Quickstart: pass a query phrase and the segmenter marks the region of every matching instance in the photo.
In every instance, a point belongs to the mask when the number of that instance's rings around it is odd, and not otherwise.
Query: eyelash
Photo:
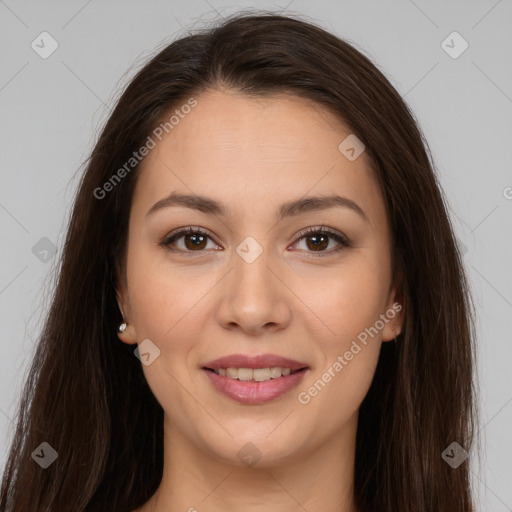
[[[319,227],[312,227],[301,231],[298,236],[297,242],[300,242],[302,239],[312,235],[326,235],[334,239],[338,244],[337,248],[327,251],[307,251],[314,257],[322,257],[326,255],[331,255],[334,253],[338,253],[350,246],[349,241],[341,234],[331,229],[324,226]],[[200,253],[205,251],[203,250],[194,251],[188,250],[174,249],[170,247],[171,243],[186,235],[196,234],[205,236],[213,240],[208,232],[196,227],[187,227],[168,235],[161,241],[159,245],[163,246],[168,250],[172,252],[187,253]]]

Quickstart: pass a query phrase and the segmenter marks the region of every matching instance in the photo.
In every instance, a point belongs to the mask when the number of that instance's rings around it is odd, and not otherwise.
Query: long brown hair
[[[165,115],[190,98],[220,85],[254,96],[285,92],[312,100],[336,114],[364,144],[384,196],[392,231],[395,275],[401,279],[401,295],[406,313],[404,327],[396,343],[384,343],[371,387],[360,408],[356,445],[355,496],[360,512],[474,512],[468,459],[454,469],[441,455],[454,441],[469,453],[472,449],[477,420],[474,310],[461,257],[428,145],[408,106],[373,62],[349,43],[305,20],[261,11],[236,14],[216,26],[197,31],[166,46],[137,73],[116,104],[90,156],[77,193],[61,256],[55,292],[34,356],[17,415],[16,429],[3,477],[0,499],[1,512],[58,511],[131,511],[146,502],[158,487],[163,471],[163,411],[150,390],[133,349],[117,339],[116,328],[122,320],[116,299],[116,265],[123,265],[130,207],[139,164],[99,198],[98,191],[144,142]],[[45,470],[32,460],[31,454],[45,441],[58,452],[57,460]]]

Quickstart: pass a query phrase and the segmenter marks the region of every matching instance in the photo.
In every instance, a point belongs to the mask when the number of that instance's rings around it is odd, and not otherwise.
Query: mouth
[[[296,373],[309,368],[305,367],[294,370],[288,367],[278,367],[254,368],[237,368],[233,367],[221,368],[208,368],[206,367],[202,369],[215,373],[220,376],[235,380],[247,382],[264,382],[295,374]]]
[[[280,356],[267,354],[259,356],[231,355],[210,362],[201,368],[206,375],[213,388],[226,397],[243,404],[250,405],[264,404],[281,397],[297,386],[304,376],[311,369],[304,363]]]

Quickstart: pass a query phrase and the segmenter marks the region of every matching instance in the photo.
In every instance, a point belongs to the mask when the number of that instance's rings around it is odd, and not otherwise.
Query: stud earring
[[[118,330],[119,333],[123,333],[126,329],[127,328],[127,324],[124,322],[119,325]]]

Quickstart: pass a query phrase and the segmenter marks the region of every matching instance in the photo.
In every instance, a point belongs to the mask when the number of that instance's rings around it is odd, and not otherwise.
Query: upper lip
[[[247,368],[254,369],[272,367],[276,367],[289,368],[293,371],[305,368],[309,368],[307,364],[285,357],[273,354],[253,355],[233,354],[216,359],[205,364],[203,368],[207,368],[215,370],[222,368]]]

